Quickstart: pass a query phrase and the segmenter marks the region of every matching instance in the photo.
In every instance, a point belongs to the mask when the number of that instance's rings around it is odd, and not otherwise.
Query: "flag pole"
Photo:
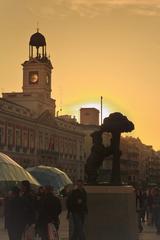
[[[103,97],[101,95],[101,114],[100,112],[101,116],[101,126],[102,124],[102,114],[103,102]]]

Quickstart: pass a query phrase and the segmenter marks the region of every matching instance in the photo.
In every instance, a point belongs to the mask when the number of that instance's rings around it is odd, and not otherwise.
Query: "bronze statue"
[[[106,157],[112,154],[111,147],[107,147],[107,148],[103,145],[102,134],[103,133],[100,129],[100,131],[96,131],[91,134],[92,139],[93,143],[93,145],[91,149],[91,153],[88,158],[85,167],[85,172],[87,176],[87,182],[90,184],[96,184],[96,182],[98,175],[98,170],[100,166],[101,166],[104,159]]]
[[[100,130],[93,133],[91,135],[93,139],[93,145],[91,151],[91,153],[87,160],[87,162],[85,166],[85,172],[87,176],[87,180],[88,184],[95,184],[97,183],[98,171],[100,166],[105,158],[106,157],[110,155],[113,155],[112,169],[111,180],[111,184],[114,185],[121,185],[120,166],[120,158],[121,152],[119,148],[120,146],[120,137],[122,132],[130,132],[135,129],[134,128],[134,124],[130,121],[127,118],[127,117],[118,112],[117,112],[110,114],[109,117],[105,118]],[[104,132],[108,132],[112,134],[112,136],[111,143],[109,147],[104,147],[102,139],[102,135]]]

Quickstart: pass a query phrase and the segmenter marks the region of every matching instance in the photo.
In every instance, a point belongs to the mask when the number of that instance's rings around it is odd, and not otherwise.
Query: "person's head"
[[[83,186],[83,180],[82,179],[78,179],[76,183],[77,187],[78,188],[82,188]]]
[[[155,187],[153,191],[153,195],[157,195],[155,196],[159,195],[160,192],[158,187]]]
[[[11,190],[11,196],[14,197],[19,196],[20,192],[20,189],[19,188],[15,186],[15,188],[14,186]]]
[[[24,192],[25,193],[30,191],[31,190],[31,186],[29,181],[27,180],[25,180],[21,182],[21,188],[22,192]]]
[[[66,193],[70,193],[74,188],[74,186],[75,185],[71,184],[69,186],[68,184],[65,188],[66,190]]]
[[[54,189],[53,190],[53,186],[49,185],[46,185],[45,188],[45,193],[48,194],[49,193],[53,193]]]
[[[40,186],[38,190],[39,195],[40,194],[43,194],[44,192],[44,187],[42,186]]]

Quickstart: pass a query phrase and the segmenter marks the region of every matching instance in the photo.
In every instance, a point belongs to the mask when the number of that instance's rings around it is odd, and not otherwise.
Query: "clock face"
[[[30,72],[29,77],[29,83],[32,84],[36,84],[37,83],[39,79],[38,74],[38,72]]]

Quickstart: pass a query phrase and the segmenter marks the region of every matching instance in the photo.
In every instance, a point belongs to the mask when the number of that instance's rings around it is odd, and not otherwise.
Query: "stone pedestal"
[[[88,200],[88,214],[86,224],[86,239],[89,240],[137,240],[138,238],[137,218],[136,209],[135,193],[133,187],[129,186],[84,186],[87,192]]]

